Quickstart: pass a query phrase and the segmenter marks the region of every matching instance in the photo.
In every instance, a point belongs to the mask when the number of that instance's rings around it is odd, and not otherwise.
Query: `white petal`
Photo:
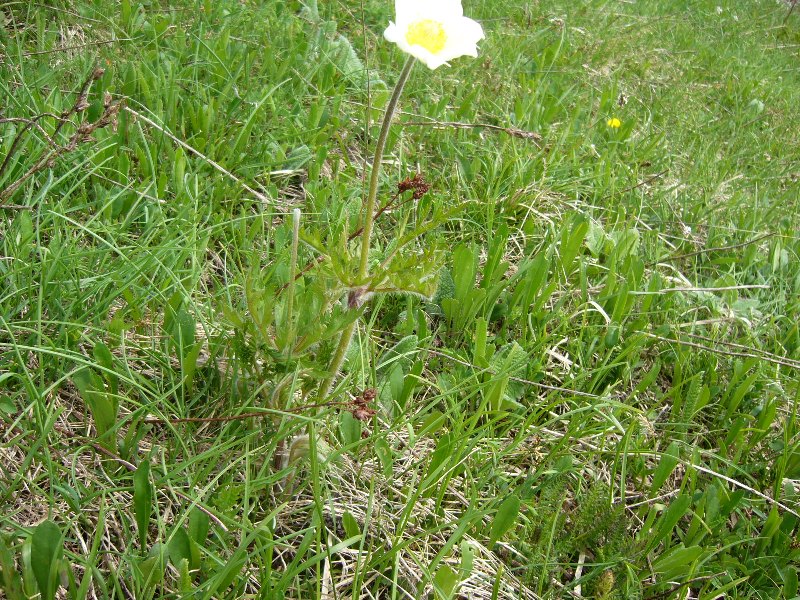
[[[461,18],[455,21],[455,27],[459,30],[458,35],[463,38],[471,39],[476,43],[485,38],[485,35],[481,25],[476,21],[470,18],[461,16]]]
[[[397,44],[402,50],[418,59],[431,69],[435,69],[453,59],[465,55],[477,57],[477,43],[485,37],[481,25],[474,20],[464,17],[460,0],[396,0],[397,19],[390,23],[383,35],[389,41]],[[431,20],[440,23],[445,33],[445,44],[441,51],[434,53],[422,46],[409,44],[407,37],[410,26],[420,21]]]
[[[444,20],[463,16],[463,9],[461,0],[430,0],[425,8],[426,14],[430,14],[432,16],[437,16]]]
[[[484,39],[484,33],[480,24],[473,20],[465,17],[444,23],[447,37],[446,45],[438,55],[442,60],[447,61],[465,55],[477,57],[477,45],[480,40]]]
[[[400,44],[400,41],[404,38],[403,33],[400,29],[394,22],[390,22],[389,25],[384,32],[384,36],[387,41],[395,43]]]
[[[408,23],[418,19],[422,11],[424,11],[426,3],[425,0],[395,0],[395,15],[398,23]]]
[[[441,21],[458,17],[463,16],[463,9],[461,4],[461,0],[395,0],[395,13],[398,24],[406,24],[421,20],[429,19]]]

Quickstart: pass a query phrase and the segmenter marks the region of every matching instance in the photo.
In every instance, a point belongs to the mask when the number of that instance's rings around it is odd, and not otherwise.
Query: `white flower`
[[[453,59],[465,55],[477,57],[477,43],[485,37],[481,25],[472,19],[463,16],[463,9],[460,0],[395,0],[396,22],[391,22],[384,33],[385,38],[389,41],[397,44],[402,50],[418,59],[431,69],[435,69]]]

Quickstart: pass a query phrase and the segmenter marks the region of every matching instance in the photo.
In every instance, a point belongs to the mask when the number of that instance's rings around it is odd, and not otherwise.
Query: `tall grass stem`
[[[295,321],[293,313],[293,309],[295,292],[295,284],[297,277],[297,266],[301,212],[299,208],[293,209],[293,226],[291,256],[290,272],[288,296],[287,322],[289,329],[289,334],[287,340],[287,354],[291,354],[294,343],[295,331]]]

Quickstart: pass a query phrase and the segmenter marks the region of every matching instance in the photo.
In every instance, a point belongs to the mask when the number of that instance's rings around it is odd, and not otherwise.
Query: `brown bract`
[[[370,406],[370,403],[374,401],[377,395],[377,391],[373,388],[366,388],[363,393],[355,398],[351,404],[350,411],[354,418],[360,421],[369,421],[376,415],[376,410]]]

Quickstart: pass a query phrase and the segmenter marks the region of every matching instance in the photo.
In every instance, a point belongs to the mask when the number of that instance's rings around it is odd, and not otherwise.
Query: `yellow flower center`
[[[406,35],[407,42],[411,45],[421,46],[433,54],[437,54],[443,50],[446,44],[447,36],[444,28],[441,23],[433,20],[426,19],[415,22],[409,25]]]

